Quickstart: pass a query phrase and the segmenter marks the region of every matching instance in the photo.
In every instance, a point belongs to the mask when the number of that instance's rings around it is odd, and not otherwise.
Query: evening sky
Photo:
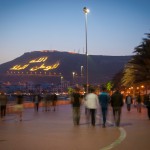
[[[48,50],[71,51],[79,53],[85,53],[85,17],[83,11],[83,7],[87,7],[91,10],[87,17],[88,49],[88,54],[95,55],[122,55],[120,56],[128,55],[132,55],[135,47],[139,45],[142,41],[142,38],[146,37],[144,33],[150,33],[150,0],[0,0],[0,49],[1,55],[0,60],[0,64],[14,59],[20,56],[26,52],[36,51],[41,50]]]

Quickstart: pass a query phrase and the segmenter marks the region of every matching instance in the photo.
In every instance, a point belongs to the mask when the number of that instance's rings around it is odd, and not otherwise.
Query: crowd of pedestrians
[[[48,93],[43,96],[42,96],[37,92],[33,93],[35,94],[30,95],[30,102],[34,104],[34,108],[35,112],[37,112],[39,111],[40,103],[44,104],[42,105],[43,107],[43,111],[49,111],[51,107],[54,110],[52,111],[56,111],[57,101],[57,95],[54,93]],[[15,95],[13,95],[14,98],[13,105],[10,106],[14,108],[12,110],[15,115],[15,121],[20,121],[20,122],[22,121],[22,117],[24,108],[25,96],[21,91],[16,91]],[[8,98],[6,94],[2,91],[0,91],[0,120],[4,120],[4,119],[6,115],[7,110]]]
[[[86,94],[83,98],[81,95],[79,90],[79,88],[77,92],[75,89],[71,96],[71,101],[73,109],[73,121],[74,125],[79,125],[80,119],[80,107],[83,102],[84,104],[85,110],[85,114],[87,122],[91,124],[91,126],[95,126],[96,122],[96,114],[99,108],[100,108],[100,110],[102,118],[102,127],[105,128],[106,126],[107,117],[109,105],[110,106],[112,107],[112,113],[114,120],[114,125],[118,127],[120,126],[120,122],[121,118],[122,108],[125,102],[127,109],[127,111],[131,112],[131,107],[133,103],[133,98],[129,93],[124,97],[119,90],[119,88],[116,88],[113,92],[112,94],[109,94],[106,89],[107,88],[103,86],[100,91],[99,94],[97,94],[94,88],[90,89],[88,94]],[[148,118],[150,119],[150,94],[144,96],[144,101],[143,103],[144,105],[147,109]],[[136,104],[137,112],[141,113],[142,107],[142,100],[141,95],[139,92],[136,98]],[[82,97],[82,101],[81,99]]]
[[[99,107],[100,105],[101,111],[103,122],[102,127],[105,128],[106,126],[107,115],[108,109],[109,104],[111,104],[113,111],[114,121],[116,126],[120,126],[120,123],[121,109],[123,105],[123,95],[119,92],[118,88],[111,96],[106,92],[106,88],[104,87],[102,87],[102,90],[98,96],[94,88],[90,89],[89,93],[85,95],[85,96],[83,99],[86,111],[85,110],[86,119],[88,123],[90,122],[92,126],[95,126],[96,122],[96,114],[97,110]],[[79,90],[74,90],[74,91],[71,96],[71,101],[73,109],[73,121],[74,125],[79,125],[80,119],[80,113],[81,97],[82,97],[80,93],[79,94]]]
[[[109,106],[113,107],[112,108],[112,113],[114,120],[114,125],[118,127],[120,126],[122,107],[125,103],[128,111],[130,112],[132,107],[131,107],[133,103],[133,100],[135,104],[135,98],[134,98],[129,94],[128,94],[124,97],[121,93],[117,87],[110,95],[107,91],[105,86],[104,88],[104,86],[99,90],[101,91],[97,94],[95,89],[91,88],[87,94],[83,95],[80,93],[80,89],[78,88],[74,88],[74,89],[70,96],[71,96],[72,113],[73,117],[73,123],[76,127],[76,125],[80,125],[80,119],[81,111],[80,113],[81,105],[84,105],[85,109],[85,117],[88,124],[91,124],[91,126],[95,126],[96,122],[96,116],[97,112],[100,112],[102,119],[102,127],[104,128],[106,127],[107,117]],[[43,111],[49,111],[51,110],[56,111],[57,101],[57,95],[54,93],[47,93],[42,96],[37,92],[35,92],[32,96],[32,101],[34,104],[34,108],[35,112],[39,112],[39,108],[41,101],[43,104]],[[15,102],[14,107],[13,109],[16,115],[16,116],[15,120],[22,121],[22,116],[24,107],[23,106],[24,101],[24,97],[20,90],[18,91],[15,96]],[[144,101],[142,98],[140,93],[139,92],[136,98],[136,104],[137,112],[140,113],[142,112],[142,103],[147,109],[147,115],[150,120],[150,94],[148,94],[144,95]],[[4,120],[5,116],[6,116],[8,99],[4,92],[2,90],[0,93],[0,108],[1,120]]]

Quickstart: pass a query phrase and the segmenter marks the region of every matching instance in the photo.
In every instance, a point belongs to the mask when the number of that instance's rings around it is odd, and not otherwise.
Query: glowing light
[[[20,65],[16,65],[9,69],[12,70],[23,70],[29,66],[29,64],[27,64],[22,66]]]
[[[45,64],[43,64],[40,66],[36,66],[30,69],[30,71],[35,71],[41,69],[45,71],[52,70],[52,69],[56,69],[59,65],[59,63],[56,63],[56,64],[48,66],[45,66]]]
[[[61,63],[57,62],[54,64],[46,66],[43,62],[44,62],[49,58],[47,57],[42,57],[34,59],[30,61],[29,60],[29,64],[21,65],[16,65],[11,68],[10,69],[10,70],[14,70],[17,71],[26,69],[31,63],[41,63],[37,66],[35,66],[31,68],[29,68],[29,71],[33,71],[42,70],[46,71],[54,69],[56,69],[60,64]]]
[[[38,58],[30,61],[29,63],[34,63],[45,62],[46,61],[48,57],[40,57],[42,58]]]

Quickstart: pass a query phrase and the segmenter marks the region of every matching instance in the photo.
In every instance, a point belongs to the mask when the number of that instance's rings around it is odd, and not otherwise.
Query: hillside
[[[68,52],[50,51],[45,50],[41,51],[37,51],[25,53],[21,56],[13,60],[6,63],[0,65],[0,80],[1,82],[6,81],[22,82],[26,82],[30,81],[39,83],[44,82],[51,82],[60,83],[61,77],[62,75],[64,80],[72,82],[85,82],[86,62],[86,57],[84,54],[72,53]],[[88,56],[89,60],[89,83],[98,83],[105,82],[111,80],[113,76],[121,70],[131,57],[132,56],[110,56],[94,55],[90,55]],[[75,72],[75,73],[73,77],[73,72]]]

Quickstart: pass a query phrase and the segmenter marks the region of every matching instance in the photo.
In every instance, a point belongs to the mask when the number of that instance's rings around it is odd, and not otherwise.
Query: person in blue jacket
[[[106,119],[108,107],[108,105],[110,101],[110,97],[108,93],[106,92],[106,88],[104,87],[102,87],[102,91],[99,96],[99,103],[101,107],[102,114],[103,120],[103,126],[105,129]]]

